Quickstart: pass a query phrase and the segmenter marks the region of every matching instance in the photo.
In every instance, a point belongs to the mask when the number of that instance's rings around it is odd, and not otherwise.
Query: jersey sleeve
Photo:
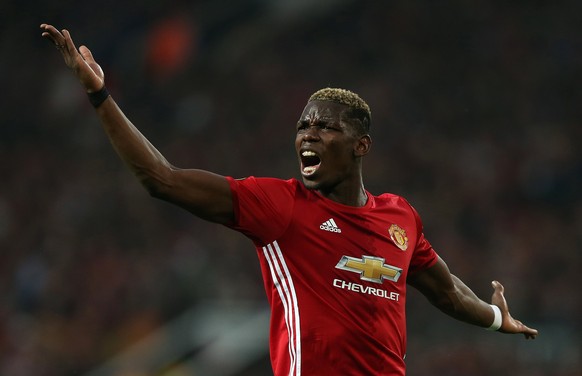
[[[425,237],[422,222],[418,213],[412,206],[411,207],[416,222],[418,235],[410,265],[409,271],[412,273],[426,269],[434,265],[438,261],[438,256],[429,241]]]
[[[284,180],[272,178],[264,178],[250,177],[242,179],[235,179],[231,177],[227,177],[232,192],[235,217],[234,223],[226,226],[242,233],[258,244],[267,244],[281,236],[291,221],[296,187],[291,180]]]

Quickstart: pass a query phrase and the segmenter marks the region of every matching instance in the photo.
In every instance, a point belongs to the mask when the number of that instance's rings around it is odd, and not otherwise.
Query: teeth
[[[303,151],[301,155],[305,157],[317,156],[316,155],[316,153],[312,151]]]
[[[309,167],[304,167],[303,170],[304,174],[308,174],[307,175],[314,173],[317,168],[317,166],[307,166]]]

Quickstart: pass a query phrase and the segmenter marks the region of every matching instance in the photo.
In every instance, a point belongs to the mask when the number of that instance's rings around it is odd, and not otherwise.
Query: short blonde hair
[[[357,94],[351,91],[344,89],[327,87],[329,88],[324,88],[317,91],[311,95],[308,101],[309,102],[316,100],[325,101],[331,101],[349,106],[352,110],[351,116],[361,121],[363,127],[365,132],[369,131],[371,120],[371,111],[369,105]]]

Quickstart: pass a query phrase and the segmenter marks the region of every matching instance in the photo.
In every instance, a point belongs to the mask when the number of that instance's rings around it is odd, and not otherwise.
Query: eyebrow
[[[340,122],[341,120],[341,116],[338,118],[333,117],[331,114],[320,114],[314,118],[311,118],[311,114],[307,113],[300,118],[299,121],[312,122],[312,121],[319,122],[333,122],[335,121]]]

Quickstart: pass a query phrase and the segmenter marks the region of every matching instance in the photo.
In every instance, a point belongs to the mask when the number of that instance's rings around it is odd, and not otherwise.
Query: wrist
[[[491,309],[492,308],[494,315],[494,319],[491,325],[487,328],[486,329],[491,331],[495,331],[499,330],[502,324],[502,316],[500,308],[498,306],[490,304]]]
[[[87,93],[90,102],[94,108],[98,108],[110,95],[105,85],[98,91],[89,93]]]

